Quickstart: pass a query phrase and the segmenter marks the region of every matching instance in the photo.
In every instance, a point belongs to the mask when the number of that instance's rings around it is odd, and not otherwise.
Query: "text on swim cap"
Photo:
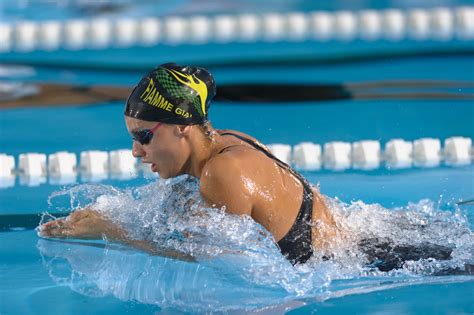
[[[155,86],[154,82],[152,78],[150,78],[148,85],[144,92],[140,95],[140,99],[148,104],[167,111],[173,111],[174,105],[167,101],[158,91]],[[174,111],[176,114],[181,116],[185,118],[191,118],[192,114],[188,112],[181,108],[177,107]]]
[[[155,86],[154,82],[152,78],[150,78],[147,88],[145,90],[140,96],[141,99],[148,104],[164,110],[171,111],[173,110],[174,105],[168,102],[157,90]]]

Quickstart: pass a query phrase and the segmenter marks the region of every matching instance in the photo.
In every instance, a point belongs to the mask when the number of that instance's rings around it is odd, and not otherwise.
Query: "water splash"
[[[322,300],[356,292],[409,285],[413,279],[432,281],[429,276],[451,273],[466,273],[465,266],[474,264],[474,237],[465,214],[459,208],[441,209],[438,203],[428,200],[411,203],[406,208],[386,209],[377,204],[366,204],[361,201],[346,204],[336,199],[327,198],[327,202],[342,233],[335,238],[327,251],[317,253],[308,263],[294,267],[281,255],[270,233],[250,218],[226,214],[223,210],[203,206],[197,180],[185,176],[176,179],[162,180],[136,188],[119,189],[103,185],[81,185],[55,193],[50,198],[50,205],[54,207],[57,198],[70,198],[70,209],[92,207],[126,229],[132,238],[149,240],[158,246],[195,257],[198,262],[190,263],[150,255],[108,244],[101,248],[61,242],[39,241],[38,246],[50,271],[58,268],[63,275],[65,268],[61,261],[67,260],[70,266],[69,275],[53,278],[59,283],[66,284],[74,290],[83,294],[99,296],[111,294],[123,300],[133,300],[148,304],[194,310],[222,310],[242,309],[242,297],[250,310],[302,299]],[[400,256],[415,253],[420,257]]]

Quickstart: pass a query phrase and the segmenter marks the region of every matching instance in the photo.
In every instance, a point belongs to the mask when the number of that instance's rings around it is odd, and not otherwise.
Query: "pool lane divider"
[[[457,136],[445,139],[442,148],[440,139],[432,138],[421,138],[412,142],[401,139],[393,139],[387,142],[383,151],[378,140],[362,140],[351,143],[340,141],[329,142],[322,145],[310,142],[302,142],[292,146],[278,143],[268,144],[267,148],[282,161],[292,165],[299,170],[311,172],[316,172],[323,169],[336,172],[351,169],[366,171],[374,170],[383,167],[391,170],[415,167],[422,168],[429,168],[436,167],[442,164],[449,166],[459,166],[470,165],[474,157],[474,151],[471,138]],[[37,186],[47,182],[48,176],[50,185],[65,185],[75,183],[79,175],[82,182],[99,182],[107,179],[128,180],[142,176],[150,178],[159,177],[156,173],[151,172],[150,165],[142,163],[132,156],[132,151],[128,149],[109,151],[94,150],[81,152],[79,164],[76,154],[66,151],[62,151],[47,155],[40,153],[23,153],[18,156],[18,168],[14,157],[0,152],[0,188],[6,188],[14,186],[18,175],[20,185],[31,186]]]
[[[0,52],[22,52],[43,51],[95,49],[124,48],[137,46],[150,47],[161,45],[201,45],[213,43],[266,42],[277,42],[281,41],[296,42],[311,40],[323,42],[333,40],[344,42],[355,40],[373,41],[378,40],[398,41],[409,39],[420,41],[439,41],[443,42],[455,39],[468,41],[474,39],[474,7],[470,6],[453,7],[417,8],[405,10],[395,9],[327,12],[323,11],[279,13],[275,12],[236,14],[222,14],[211,16],[200,15],[188,16],[143,17],[70,19],[65,21],[53,20],[38,21],[22,20],[11,22],[0,22]]]

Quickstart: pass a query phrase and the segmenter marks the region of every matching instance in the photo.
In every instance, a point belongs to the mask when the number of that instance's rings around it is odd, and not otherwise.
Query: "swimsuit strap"
[[[263,153],[268,157],[272,159],[278,164],[289,171],[296,177],[301,181],[304,186],[310,186],[309,182],[300,174],[297,172],[286,163],[277,158],[277,157],[270,152],[261,144],[257,141],[252,140],[237,134],[228,132],[226,132],[219,135],[223,136],[226,135],[230,135],[235,137],[245,142]],[[226,147],[219,152],[220,153],[229,147]]]
[[[236,146],[240,146],[240,144],[233,144],[235,145],[230,145],[225,147],[218,152],[217,154],[220,154],[229,148]]]

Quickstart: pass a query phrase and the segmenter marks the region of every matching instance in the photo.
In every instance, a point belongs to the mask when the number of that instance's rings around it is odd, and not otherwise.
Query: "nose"
[[[142,147],[137,141],[133,141],[132,150],[132,154],[135,158],[139,158],[144,156],[145,152]]]

